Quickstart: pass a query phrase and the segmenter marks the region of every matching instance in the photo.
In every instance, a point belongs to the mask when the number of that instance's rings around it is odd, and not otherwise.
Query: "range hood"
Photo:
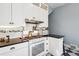
[[[31,20],[26,20],[24,21],[28,24],[36,24],[45,23],[43,21]]]

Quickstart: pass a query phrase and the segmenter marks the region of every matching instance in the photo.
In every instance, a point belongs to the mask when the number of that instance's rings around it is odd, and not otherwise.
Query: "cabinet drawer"
[[[28,43],[26,42],[24,43],[17,44],[9,46],[8,46],[1,48],[0,49],[0,54],[6,52],[11,52],[11,51],[19,49],[23,47],[27,47],[28,45]]]

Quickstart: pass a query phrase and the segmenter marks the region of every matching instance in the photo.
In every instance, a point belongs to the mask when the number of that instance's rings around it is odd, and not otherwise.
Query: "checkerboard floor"
[[[64,54],[62,55],[67,56],[79,56],[79,51],[72,50],[66,49]]]

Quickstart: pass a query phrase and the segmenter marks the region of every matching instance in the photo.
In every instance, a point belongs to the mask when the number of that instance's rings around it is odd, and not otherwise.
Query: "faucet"
[[[8,35],[6,35],[7,39],[6,43],[10,42],[10,36]]]
[[[28,36],[30,40],[32,37],[32,33],[35,31],[29,31]]]

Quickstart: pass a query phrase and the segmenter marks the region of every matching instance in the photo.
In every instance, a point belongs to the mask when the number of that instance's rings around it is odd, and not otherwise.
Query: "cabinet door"
[[[5,53],[0,54],[0,56],[13,56],[13,53],[9,52],[5,52]]]
[[[11,19],[11,4],[9,3],[0,3],[0,25],[9,25],[9,23]]]
[[[13,46],[15,48],[13,49],[12,50],[12,54],[15,56],[28,56],[28,42],[24,42],[26,43],[17,44]]]
[[[63,39],[59,39],[51,37],[49,37],[49,52],[54,55],[57,56],[62,54],[63,52]]]
[[[28,56],[28,42],[24,42],[24,43],[17,44],[9,46],[8,46],[1,48],[0,49],[0,56]]]
[[[28,56],[28,48],[26,46],[25,48],[21,48],[16,50],[9,51],[4,53],[1,53],[0,56]]]
[[[24,4],[22,3],[12,3],[12,18],[15,26],[16,25],[20,26],[24,25],[25,22],[24,21],[25,17],[24,19]]]
[[[28,47],[26,47],[13,51],[14,56],[28,56]]]
[[[35,15],[32,16],[35,16],[38,21],[41,20],[39,21],[43,21],[45,22],[39,25],[41,27],[48,27],[48,11],[45,10],[41,8],[34,5],[33,5],[31,10],[35,9],[34,10],[34,11],[31,13]]]
[[[49,52],[52,54],[54,54],[53,50],[55,45],[54,40],[53,42],[54,38],[48,37],[49,41]]]

